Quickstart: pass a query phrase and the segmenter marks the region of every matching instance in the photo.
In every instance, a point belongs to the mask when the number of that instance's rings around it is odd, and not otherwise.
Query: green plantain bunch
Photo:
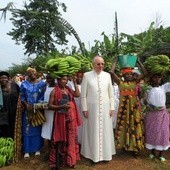
[[[147,69],[148,73],[155,74],[165,74],[170,71],[170,60],[168,56],[164,55],[158,55],[156,56],[151,56],[146,59],[144,63],[145,68]]]
[[[8,161],[9,162],[12,162],[14,154],[14,142],[12,138],[8,137],[6,138],[0,137],[0,167],[2,167],[6,165]]]
[[[45,69],[49,71],[53,77],[58,78],[59,78],[65,75],[72,75],[79,71],[80,69],[81,71],[81,62],[76,58],[72,56],[66,56],[64,57],[60,57],[48,60],[45,66]]]
[[[78,59],[80,61],[81,65],[81,71],[86,72],[92,70],[92,59],[89,58],[91,57],[86,57],[82,55],[74,55],[74,57]]]

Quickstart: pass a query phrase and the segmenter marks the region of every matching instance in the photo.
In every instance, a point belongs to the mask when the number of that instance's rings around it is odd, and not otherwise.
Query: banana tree
[[[110,71],[111,67],[112,64],[116,56],[117,52],[116,44],[115,35],[113,35],[107,36],[103,31],[101,34],[103,37],[103,41],[96,40],[93,42],[95,42],[94,46],[91,47],[90,50],[86,50],[85,52],[85,56],[91,59],[92,60],[94,56],[98,54],[102,56],[104,58],[105,62],[105,71]]]
[[[149,51],[155,48],[158,48],[163,41],[165,34],[165,32],[162,26],[158,27],[160,28],[155,28],[155,24],[156,23],[152,22],[147,30],[141,33],[133,35],[130,35],[123,33],[120,34],[121,38],[121,53],[136,53],[140,55],[141,54],[147,51]]]

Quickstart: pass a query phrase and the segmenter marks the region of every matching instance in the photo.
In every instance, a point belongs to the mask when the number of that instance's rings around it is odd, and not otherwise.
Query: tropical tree
[[[32,54],[36,54],[38,55],[46,53],[51,52],[56,49],[56,44],[61,45],[65,44],[66,45],[68,41],[67,42],[66,36],[71,34],[75,37],[79,44],[82,51],[83,53],[83,48],[82,43],[77,33],[73,27],[66,20],[61,17],[61,14],[59,10],[61,6],[63,12],[66,12],[66,7],[64,3],[60,3],[56,0],[29,0],[30,2],[28,5],[25,1],[24,5],[24,9],[14,9],[12,5],[8,3],[7,7],[1,9],[1,11],[3,11],[2,15],[6,16],[6,13],[8,10],[11,11],[13,17],[10,19],[15,27],[8,33],[12,38],[19,45],[20,43],[24,44],[25,52],[25,54],[31,55]]]
[[[167,43],[170,43],[170,27],[167,27],[164,31],[165,33],[165,37],[164,35],[163,41]]]
[[[145,52],[152,51],[150,50],[157,49],[165,42],[167,33],[165,32],[166,28],[165,30],[161,24],[159,27],[157,27],[155,26],[155,22],[152,22],[147,30],[138,34],[131,35],[125,34],[127,33],[122,33],[120,34],[121,44],[121,53],[136,53],[139,55]]]
[[[64,3],[60,4],[58,1],[54,0],[30,0],[30,2],[28,5],[25,1],[24,5],[24,9],[14,9],[11,11],[13,17],[10,19],[15,27],[7,34],[13,37],[11,38],[16,41],[17,45],[21,43],[25,45],[25,54],[42,54],[48,52],[49,52],[55,49],[55,44],[65,44],[67,43],[66,36],[68,32],[63,25],[59,22],[58,21],[61,14],[59,11],[59,7],[62,7],[62,11],[66,11],[66,7]]]
[[[10,11],[14,9],[15,7],[13,2],[9,2],[6,7],[2,8],[0,8],[0,11],[2,11],[2,14],[0,19],[0,21],[3,17],[5,21],[6,19],[6,15],[7,11]]]
[[[66,56],[66,55],[67,54],[63,53],[60,52],[56,50],[54,51],[49,53],[38,55],[34,58],[30,57],[25,58],[21,64],[14,64],[13,62],[11,67],[9,67],[8,72],[10,72],[10,75],[16,75],[18,73],[25,74],[28,67],[28,66],[32,66],[35,67],[38,72],[42,72],[47,73],[47,69],[46,71],[45,66],[48,60],[52,58],[54,58]]]
[[[96,42],[95,46],[91,48],[92,50],[93,51],[97,53],[98,51],[98,54],[102,55],[105,61],[105,71],[110,71],[111,67],[111,66],[113,62],[117,56],[118,55],[117,51],[116,38],[114,34],[113,34],[109,36],[107,36],[104,32],[101,34],[103,37],[103,41],[101,42],[96,40],[95,42]]]

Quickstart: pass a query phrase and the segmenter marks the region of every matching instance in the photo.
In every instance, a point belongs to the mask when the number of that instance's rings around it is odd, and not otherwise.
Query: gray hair
[[[102,58],[104,60],[102,56],[98,55],[97,55],[93,58],[92,63],[94,64],[97,58]]]

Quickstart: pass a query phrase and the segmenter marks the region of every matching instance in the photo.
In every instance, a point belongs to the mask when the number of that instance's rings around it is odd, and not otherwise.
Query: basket
[[[120,55],[118,58],[119,63],[120,67],[120,68],[124,68],[128,67],[133,68],[136,66],[137,56],[129,54],[125,55]]]

